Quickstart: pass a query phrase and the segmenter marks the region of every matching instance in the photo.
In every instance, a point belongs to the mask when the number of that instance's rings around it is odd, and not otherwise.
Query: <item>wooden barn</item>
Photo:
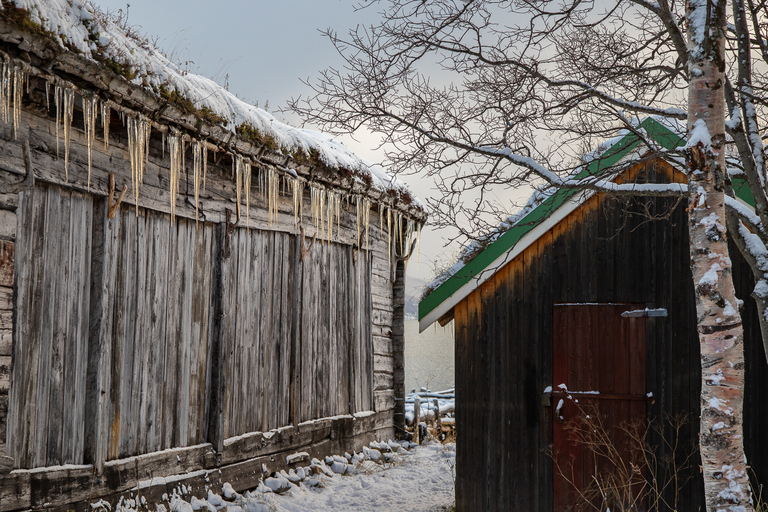
[[[262,477],[280,469],[309,464],[310,458],[353,451],[373,440],[392,438],[403,417],[403,263],[426,215],[401,182],[324,135],[287,126],[207,79],[179,70],[147,42],[116,26],[106,15],[81,2],[3,1],[0,13],[0,511],[35,509],[91,510],[91,503],[139,494],[153,504],[179,489],[202,496],[228,482],[239,491],[257,486]]]
[[[531,204],[512,224],[468,262],[454,266],[455,273],[420,301],[421,330],[437,321],[444,325],[453,318],[456,339],[457,511],[538,511],[595,510],[579,507],[589,503],[598,487],[614,502],[610,510],[628,510],[629,500],[646,493],[631,510],[703,510],[704,498],[698,451],[700,367],[694,296],[689,265],[686,203],[668,198],[621,198],[562,190]],[[754,284],[751,272],[735,247],[730,248],[737,294],[744,299],[746,375],[745,442],[755,485],[768,484],[768,408],[768,370],[751,292]],[[685,182],[685,175],[664,159],[643,155],[640,138],[628,133],[588,166],[588,172],[598,172],[597,166],[624,169],[617,179],[657,182]],[[661,146],[672,149],[683,141],[655,119],[646,119],[640,127]]]

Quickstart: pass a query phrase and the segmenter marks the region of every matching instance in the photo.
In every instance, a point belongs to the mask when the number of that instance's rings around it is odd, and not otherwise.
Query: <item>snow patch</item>
[[[689,137],[686,147],[694,147],[700,144],[705,150],[711,148],[711,136],[705,121],[702,119],[698,119],[694,124]]]

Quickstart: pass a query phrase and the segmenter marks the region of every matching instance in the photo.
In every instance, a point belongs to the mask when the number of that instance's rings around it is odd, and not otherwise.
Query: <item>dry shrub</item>
[[[605,417],[593,407],[584,407],[575,403],[581,414],[565,426],[570,441],[583,447],[585,464],[591,463],[591,480],[579,486],[573,459],[562,468],[554,452],[550,454],[554,460],[556,473],[569,483],[576,493],[575,512],[616,512],[677,511],[680,492],[683,487],[692,477],[690,470],[697,448],[691,444],[683,445],[682,431],[689,422],[685,416],[667,416],[664,422],[652,421],[619,424],[612,433],[605,425]],[[654,446],[650,438],[659,444]]]

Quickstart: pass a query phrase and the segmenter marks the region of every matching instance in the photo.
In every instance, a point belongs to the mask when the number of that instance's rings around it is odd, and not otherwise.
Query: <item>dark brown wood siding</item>
[[[455,307],[457,411],[457,510],[466,511],[549,511],[553,510],[553,463],[548,453],[552,440],[552,407],[542,406],[542,391],[552,383],[553,303],[639,303],[668,310],[668,317],[646,319],[646,389],[654,393],[656,403],[647,405],[647,418],[664,426],[665,437],[672,438],[672,428],[663,421],[668,415],[686,418],[680,437],[685,449],[694,450],[697,444],[700,376],[694,300],[690,274],[685,204],[669,199],[615,199],[595,196],[540,238],[492,278]],[[748,454],[758,476],[766,483],[762,461],[768,460],[767,409],[759,405],[765,403],[767,369],[754,311],[749,298],[753,280],[734,248],[732,255],[737,292],[748,303],[745,310],[748,375],[746,429]],[[696,460],[680,476],[692,479],[681,488],[678,510],[696,510],[703,505],[703,487]],[[663,459],[668,453],[658,437],[651,437],[651,443],[659,447],[658,455]]]

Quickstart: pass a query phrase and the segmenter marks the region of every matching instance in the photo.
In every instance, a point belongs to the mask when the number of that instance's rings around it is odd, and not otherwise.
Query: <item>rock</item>
[[[363,446],[363,451],[366,459],[372,461],[377,462],[381,461],[382,457],[381,452],[375,449],[371,449]]]
[[[339,474],[343,474],[347,472],[348,468],[348,464],[344,462],[335,461],[331,464],[330,468],[334,473]]]
[[[291,486],[290,482],[285,478],[278,474],[274,477],[270,477],[264,480],[264,484],[271,489],[273,493],[280,494],[290,490]]]

